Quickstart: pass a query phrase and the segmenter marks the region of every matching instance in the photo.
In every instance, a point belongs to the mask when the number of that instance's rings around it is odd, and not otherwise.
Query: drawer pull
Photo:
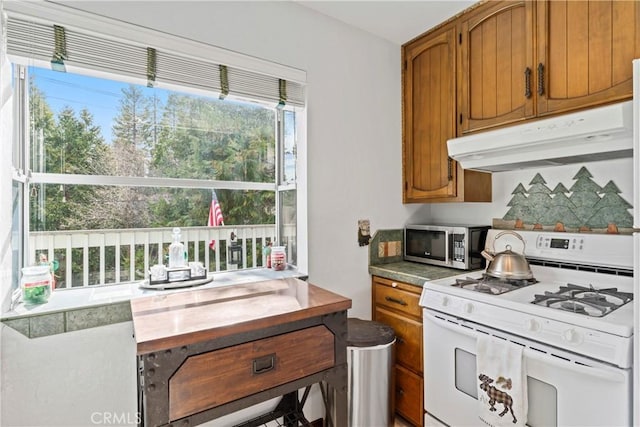
[[[274,368],[275,364],[275,353],[257,358],[253,360],[253,374],[256,375],[264,373],[270,371]]]
[[[403,306],[407,306],[408,304],[404,301],[403,300],[387,296],[385,298],[386,301],[398,304]]]

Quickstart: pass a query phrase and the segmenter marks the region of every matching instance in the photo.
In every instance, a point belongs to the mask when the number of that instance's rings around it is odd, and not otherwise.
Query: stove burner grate
[[[555,292],[551,292],[547,291],[543,294],[535,294],[533,304],[542,305],[552,308],[594,317],[603,317],[625,304],[633,300],[633,293],[617,291],[617,288],[609,288],[597,289],[592,286],[586,287],[568,283],[567,285],[562,286]]]
[[[536,283],[538,281],[534,279],[502,279],[483,274],[481,278],[472,278],[456,279],[456,283],[452,285],[458,287],[478,292],[489,294],[498,295]]]

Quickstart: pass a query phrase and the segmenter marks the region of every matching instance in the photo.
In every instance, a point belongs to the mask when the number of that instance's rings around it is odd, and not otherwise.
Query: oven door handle
[[[531,359],[546,364],[550,364],[560,368],[568,370],[581,375],[587,375],[612,382],[622,382],[626,381],[625,375],[616,368],[602,368],[591,366],[578,364],[564,358],[555,356],[543,350],[535,350],[523,344],[524,348],[524,355],[527,359]],[[470,327],[466,327],[446,320],[435,315],[428,309],[423,309],[423,321],[427,320],[453,333],[467,336],[476,339],[481,332]],[[534,346],[543,349],[549,348],[545,345],[535,344]],[[519,343],[528,342],[528,340],[518,337]],[[497,333],[497,337],[506,338]],[[428,333],[426,329],[424,333]]]
[[[524,354],[527,359],[532,359],[541,362],[541,363],[554,365],[560,368],[572,371],[580,375],[585,375],[613,382],[621,383],[626,381],[624,374],[618,371],[618,368],[612,368],[608,369],[595,366],[582,365],[563,358],[554,356],[548,353],[541,353],[538,351],[525,347]]]

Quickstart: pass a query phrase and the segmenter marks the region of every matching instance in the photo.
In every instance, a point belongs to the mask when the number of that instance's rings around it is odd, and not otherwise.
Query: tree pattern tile
[[[556,231],[564,231],[568,228],[578,231],[603,230],[610,232],[617,232],[621,228],[631,228],[633,224],[633,218],[629,210],[633,207],[630,203],[620,196],[621,192],[614,182],[610,181],[603,187],[599,186],[593,179],[592,175],[584,165],[573,178],[574,182],[569,189],[562,183],[558,183],[552,191],[548,186],[546,181],[540,173],[536,173],[527,189],[522,183],[518,183],[511,194],[513,198],[506,204],[509,209],[502,219],[506,221],[513,221],[515,228],[522,228],[526,225],[535,229],[541,229],[545,227],[555,227]]]

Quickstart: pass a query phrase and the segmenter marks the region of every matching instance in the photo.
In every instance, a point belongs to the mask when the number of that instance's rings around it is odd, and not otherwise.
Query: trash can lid
[[[392,327],[375,321],[369,321],[356,318],[348,318],[348,331],[347,346],[360,347],[366,347],[387,344],[391,343],[395,338],[395,332]]]

